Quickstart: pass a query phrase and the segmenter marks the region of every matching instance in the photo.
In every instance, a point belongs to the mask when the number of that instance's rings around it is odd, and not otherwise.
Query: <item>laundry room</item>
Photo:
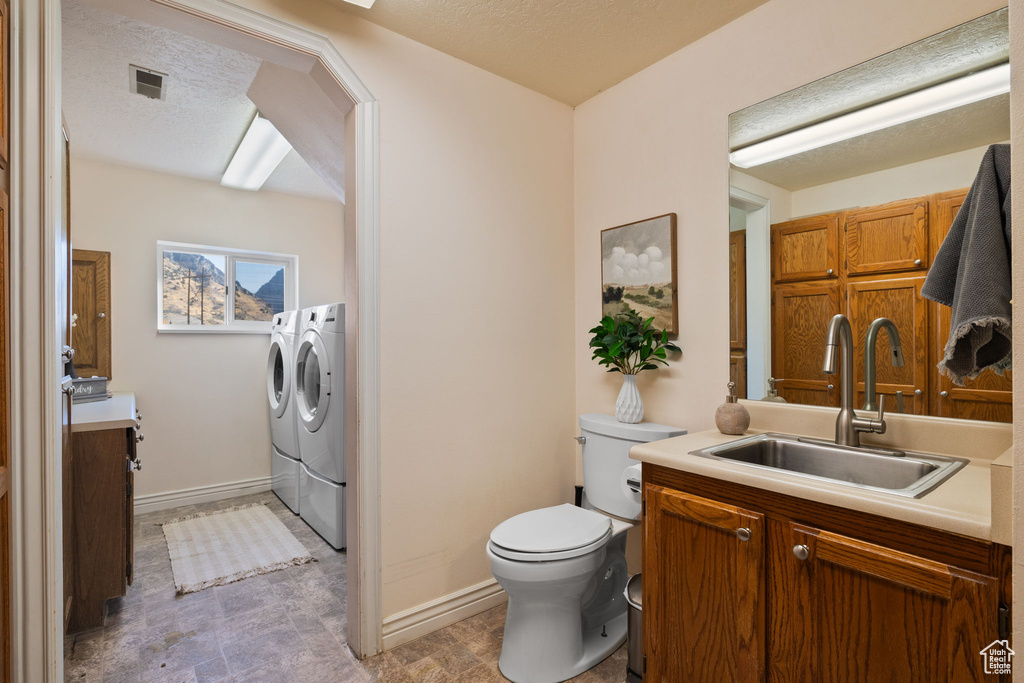
[[[245,596],[267,591],[266,572],[317,560],[316,615],[328,632],[344,639],[345,562],[343,410],[345,299],[344,109],[339,109],[308,78],[255,56],[75,0],[63,4],[63,83],[65,208],[70,234],[75,381],[72,430],[104,435],[105,413],[128,410],[132,448],[124,523],[130,544],[134,517],[134,569],[129,558],[124,597],[96,593],[90,576],[91,536],[83,527],[97,503],[79,495],[95,472],[96,445],[79,438],[66,477],[76,518],[65,523],[67,555],[75,557],[69,633],[145,619],[147,627],[178,608],[182,600],[216,585]],[[265,554],[211,575],[183,576],[170,562],[177,554],[166,522],[209,519],[223,511],[238,512],[239,542]],[[200,554],[191,559],[220,566],[224,559]],[[299,459],[300,433],[305,433],[308,464]],[[206,607],[221,610],[228,604],[214,599]]]

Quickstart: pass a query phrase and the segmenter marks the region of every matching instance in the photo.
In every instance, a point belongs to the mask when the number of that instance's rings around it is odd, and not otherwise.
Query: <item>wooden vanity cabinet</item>
[[[928,683],[1001,680],[984,674],[980,650],[1009,634],[1010,548],[942,531],[644,463],[643,556],[645,683],[752,681],[806,682],[913,681]]]
[[[75,432],[73,441],[72,542],[74,547],[73,584],[69,633],[102,626],[104,622],[104,604],[107,599],[124,595],[133,578],[133,512],[134,468],[137,457],[135,428],[115,428],[103,430]]]

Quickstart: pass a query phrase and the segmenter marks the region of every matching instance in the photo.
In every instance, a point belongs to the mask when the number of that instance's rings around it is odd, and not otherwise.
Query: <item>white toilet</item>
[[[558,683],[588,670],[615,651],[625,641],[627,629],[627,606],[623,593],[627,577],[625,554],[626,531],[635,526],[641,512],[641,495],[626,484],[626,478],[639,478],[637,462],[628,458],[629,449],[634,445],[685,434],[686,430],[648,423],[626,424],[604,414],[587,414],[578,418],[582,433],[585,498],[592,510],[567,504],[525,512],[500,523],[492,532],[486,549],[494,577],[510,596],[499,665],[502,674],[515,683]]]

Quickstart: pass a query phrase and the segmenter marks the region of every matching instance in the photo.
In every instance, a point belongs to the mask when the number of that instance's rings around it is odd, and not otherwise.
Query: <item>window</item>
[[[158,330],[170,332],[189,332],[266,333],[270,331],[272,318],[276,313],[297,308],[298,256],[170,242],[158,242]]]

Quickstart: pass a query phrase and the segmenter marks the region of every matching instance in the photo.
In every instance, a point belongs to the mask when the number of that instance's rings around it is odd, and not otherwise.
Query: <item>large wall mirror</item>
[[[839,406],[839,376],[822,374],[826,330],[833,314],[846,313],[853,327],[856,408],[870,407],[876,400],[864,390],[874,380],[875,396],[887,395],[887,410],[926,415],[1008,422],[1012,420],[1011,377],[987,370],[961,388],[936,370],[950,330],[950,309],[920,297],[929,267],[963,201],[989,145],[1009,142],[1010,136],[1008,11],[1000,10],[730,115],[730,372],[741,396],[759,400],[769,395],[769,378],[774,378],[778,396],[792,403]],[[882,316],[896,325],[905,361],[901,367],[891,366],[891,340],[885,329],[870,335],[877,361],[874,371],[864,363],[871,324]]]

